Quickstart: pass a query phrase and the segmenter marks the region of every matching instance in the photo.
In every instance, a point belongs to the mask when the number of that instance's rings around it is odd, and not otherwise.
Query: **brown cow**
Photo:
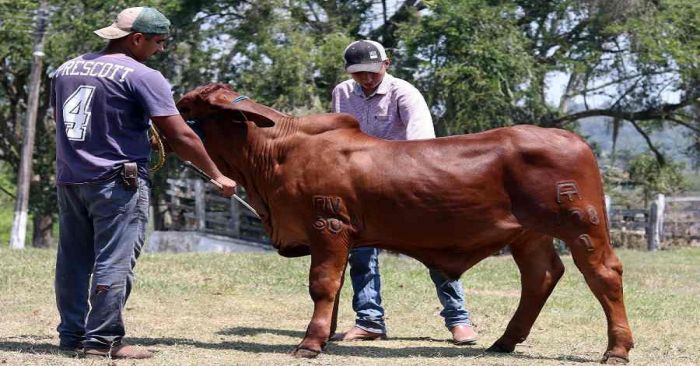
[[[389,141],[362,134],[356,120],[348,114],[321,114],[294,118],[239,95],[224,84],[213,84],[187,93],[177,104],[185,119],[197,121],[203,130],[206,149],[222,172],[244,186],[252,205],[258,210],[275,247],[282,256],[311,255],[309,290],[315,308],[304,338],[293,354],[308,358],[319,354],[335,330],[339,292],[342,285],[349,247],[374,246],[406,254],[454,279],[508,243],[521,274],[521,301],[504,334],[488,350],[512,353],[516,344],[524,341],[543,306],[565,269],[551,242],[553,236],[566,242],[580,271],[602,306],[608,321],[608,345],[602,361],[609,364],[626,363],[633,343],[623,300],[622,267],[610,244],[600,175],[594,155],[583,140],[571,132],[525,125],[491,130],[482,133],[425,140]]]

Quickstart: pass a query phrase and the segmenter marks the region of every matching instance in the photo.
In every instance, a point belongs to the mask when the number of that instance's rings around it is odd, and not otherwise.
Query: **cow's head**
[[[212,120],[223,120],[241,122],[249,121],[253,122],[260,127],[272,127],[275,123],[269,116],[276,111],[260,105],[234,91],[227,84],[210,84],[205,86],[199,87],[185,94],[177,103],[177,107],[185,120],[199,121],[202,122]]]

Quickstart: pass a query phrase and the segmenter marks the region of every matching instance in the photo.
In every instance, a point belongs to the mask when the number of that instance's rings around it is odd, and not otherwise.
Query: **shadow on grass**
[[[496,353],[486,352],[486,347],[470,347],[460,346],[438,347],[434,346],[416,347],[400,347],[392,348],[375,346],[384,342],[399,341],[423,341],[445,343],[451,343],[442,339],[438,340],[428,337],[398,337],[383,341],[372,342],[373,346],[362,342],[352,342],[345,343],[329,342],[323,354],[347,357],[389,358],[432,357],[442,357],[446,358],[463,357],[493,357],[501,359],[549,360],[582,363],[596,362],[599,360],[587,358],[565,355],[550,357],[531,355],[517,351],[512,353]],[[297,338],[293,344],[271,344],[241,341],[223,341],[219,343],[210,343],[181,338],[138,338],[128,337],[128,340],[134,344],[145,346],[165,345],[169,346],[183,345],[206,349],[229,350],[251,353],[289,354],[291,358],[291,353],[304,336],[304,332],[280,329],[238,327],[224,329],[215,333],[219,335],[242,336],[253,336],[263,334],[272,334]]]
[[[376,346],[394,340],[423,341],[447,343],[443,340],[437,340],[426,337],[416,338],[393,338],[387,341],[372,342],[373,346],[362,342],[342,343],[330,342],[324,352],[327,355],[350,357],[389,358],[434,357],[450,358],[459,357],[470,357],[479,358],[487,356],[502,359],[540,360],[548,360],[583,363],[595,362],[599,360],[565,355],[550,357],[531,355],[517,351],[512,353],[486,353],[486,347],[445,346],[437,346],[399,347],[393,348]],[[293,344],[271,344],[239,341],[205,342],[184,338],[162,337],[158,338],[140,337],[127,337],[126,341],[132,344],[145,347],[162,346],[189,346],[202,349],[223,350],[232,350],[251,353],[289,354],[291,359],[291,353],[296,345],[296,341],[300,341],[305,333],[299,331],[276,329],[238,327],[225,329],[216,333],[220,335],[243,336],[250,336],[267,333],[298,338]],[[45,337],[20,336],[22,337],[0,338],[0,351],[15,352],[35,354],[56,354],[60,353],[56,345],[48,343],[36,343],[31,340],[44,341]]]
[[[56,344],[43,342],[37,342],[41,340],[51,339],[51,337],[37,336],[32,336],[29,335],[25,336],[20,336],[5,338],[0,338],[0,351],[7,352],[13,352],[31,354],[59,354],[60,350]]]
[[[241,327],[235,327],[233,328],[227,328],[217,332],[215,334],[220,335],[243,336],[254,336],[262,334],[270,334],[298,338],[303,338],[306,332],[282,329],[263,328]],[[446,339],[438,339],[430,337],[389,337],[389,340],[406,341],[419,341],[430,342],[451,343],[451,340]]]
[[[226,328],[215,333],[218,335],[246,336],[253,336],[261,334],[272,334],[281,336],[285,336],[299,338],[303,337],[306,332],[300,331],[281,329],[260,328],[242,327],[235,327],[233,328]]]
[[[558,357],[543,357],[530,355],[518,352],[508,354],[490,353],[485,352],[485,347],[434,347],[404,347],[392,348],[369,346],[365,346],[358,343],[350,345],[340,345],[336,343],[329,343],[323,354],[336,356],[353,357],[385,358],[438,357],[446,358],[463,357],[482,357],[487,356],[505,359],[510,358],[532,360],[549,360],[584,363],[597,362],[597,360],[563,355]],[[184,339],[165,338],[161,339],[141,338],[128,338],[136,344],[145,346],[164,345],[187,345],[199,348],[232,350],[251,353],[267,353],[286,354],[290,355],[296,344],[277,345],[238,341],[225,341],[218,343],[207,343]]]

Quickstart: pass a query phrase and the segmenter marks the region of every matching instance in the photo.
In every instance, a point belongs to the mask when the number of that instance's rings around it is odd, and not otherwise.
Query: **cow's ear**
[[[271,127],[275,125],[275,122],[267,116],[271,114],[272,109],[262,106],[243,96],[239,96],[231,100],[230,95],[227,99],[223,96],[218,96],[209,101],[213,107],[222,110],[230,112],[230,118],[237,121],[252,121],[259,127]]]

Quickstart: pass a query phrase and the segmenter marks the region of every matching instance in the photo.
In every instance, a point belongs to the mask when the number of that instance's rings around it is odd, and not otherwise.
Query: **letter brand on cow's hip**
[[[595,249],[593,245],[591,237],[587,234],[583,234],[578,237],[578,242],[582,244],[586,249],[589,252],[593,252]]]
[[[569,210],[569,214],[575,218],[575,222],[577,223],[581,223],[584,222],[584,215],[583,211],[577,208],[573,208]]]
[[[597,214],[597,212],[593,206],[589,205],[587,208],[587,212],[589,217],[590,222],[594,225],[598,225],[600,222],[600,220]]]
[[[329,214],[336,215],[340,213],[341,198],[333,196],[328,196],[314,195],[313,198],[313,206],[317,211]]]
[[[341,232],[343,228],[343,224],[340,220],[333,218],[329,218],[327,219],[318,217],[313,224],[314,229],[321,231],[327,229],[333,234],[337,234]]]
[[[578,196],[578,199],[582,199],[580,195],[575,181],[565,181],[563,182],[557,182],[557,203],[561,203],[564,201],[563,196],[567,197],[569,202],[574,202],[574,196]]]

